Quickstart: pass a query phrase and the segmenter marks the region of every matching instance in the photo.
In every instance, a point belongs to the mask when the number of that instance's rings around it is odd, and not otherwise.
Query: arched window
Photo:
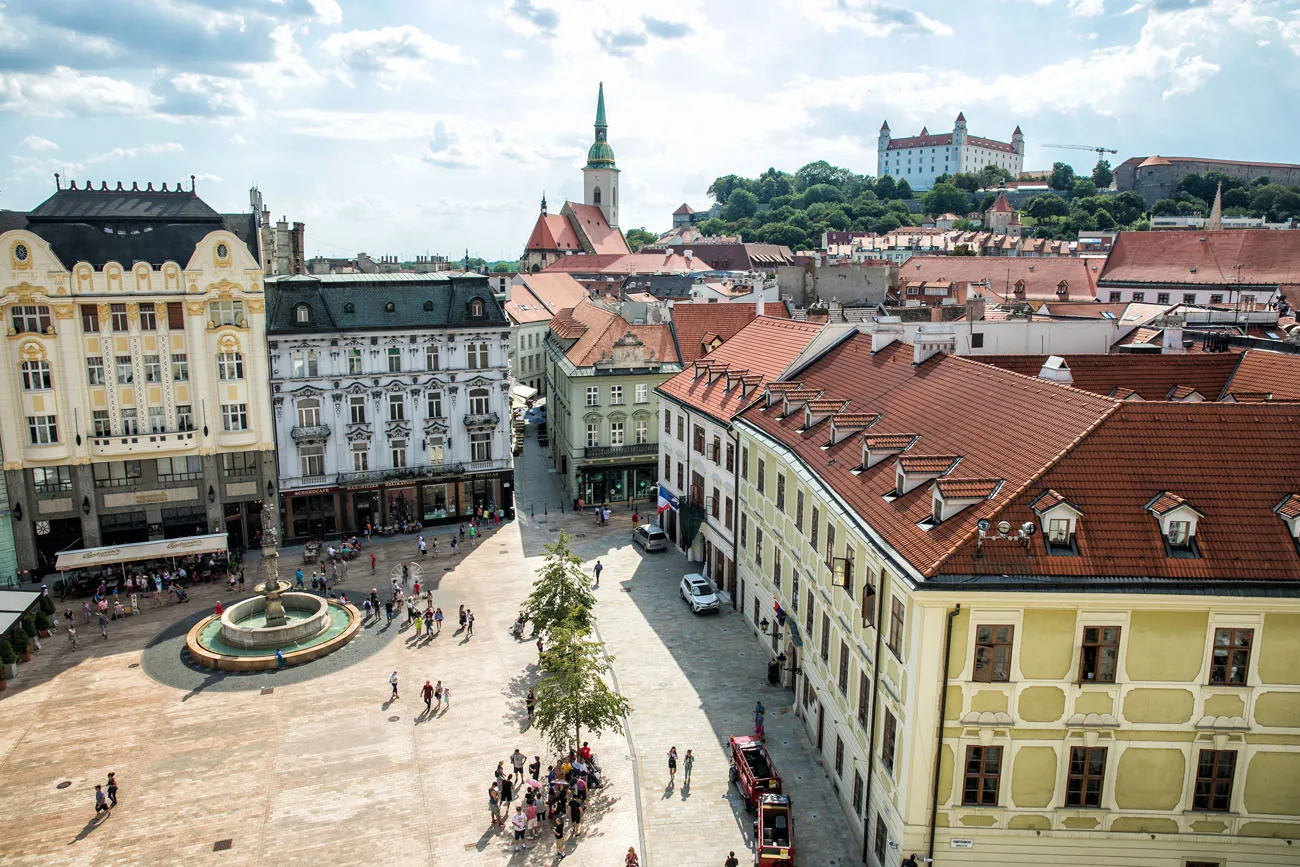
[[[469,391],[470,415],[487,415],[490,411],[490,393],[488,388],[474,388]]]
[[[351,302],[347,302],[344,306],[344,312],[349,314],[355,312],[355,305]]]
[[[303,427],[318,426],[321,424],[320,401],[314,398],[308,398],[297,401],[297,407],[298,425]]]
[[[38,360],[24,361],[21,366],[23,389],[27,391],[38,390],[49,390],[52,386],[50,365],[46,362]]]
[[[424,311],[429,312],[433,311],[434,307],[432,300],[427,300],[423,306]]]
[[[295,322],[298,324],[310,324],[311,318],[311,313],[310,306],[305,303],[301,303],[295,306]]]
[[[602,194],[600,189],[598,186],[593,189],[593,204],[600,205],[602,201]]]
[[[472,299],[469,305],[469,315],[472,317],[480,317],[484,315],[484,305],[482,299]]]

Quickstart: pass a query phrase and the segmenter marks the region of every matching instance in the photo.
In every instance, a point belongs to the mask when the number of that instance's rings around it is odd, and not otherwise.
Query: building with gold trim
[[[224,218],[200,199],[192,188],[81,187],[66,185],[30,213],[4,212],[0,245],[0,277],[8,359],[0,390],[7,412],[0,420],[0,434],[19,570],[50,571],[59,550],[228,531],[232,548],[252,544],[264,498],[275,495],[274,435],[269,396],[262,277],[253,218]]]
[[[865,864],[895,867],[910,853],[943,864],[1124,865],[1160,867],[1296,864],[1300,836],[1300,475],[1294,425],[1300,405],[1256,397],[1247,404],[1228,396],[1196,403],[1122,400],[1064,384],[1063,359],[1051,359],[1037,378],[895,341],[891,333],[866,327],[764,390],[763,400],[738,417],[738,602],[745,618],[792,690],[788,697],[855,828]],[[1298,359],[1279,355],[1278,375],[1294,382]],[[1137,381],[1143,359],[1115,357]]]

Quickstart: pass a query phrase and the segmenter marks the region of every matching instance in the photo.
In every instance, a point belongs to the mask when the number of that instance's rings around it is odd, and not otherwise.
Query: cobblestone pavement
[[[507,633],[545,544],[566,528],[584,560],[601,557],[607,567],[599,593],[599,628],[613,656],[617,683],[634,705],[628,738],[606,736],[594,744],[611,785],[600,792],[565,865],[619,865],[628,845],[637,845],[647,866],[720,864],[730,848],[747,864],[748,817],[727,788],[725,738],[748,728],[755,698],[767,704],[769,744],[795,803],[800,866],[848,864],[841,849],[851,837],[801,729],[783,708],[792,696],[765,685],[761,651],[737,614],[695,619],[674,594],[686,561],[674,552],[645,557],[629,546],[630,515],[617,511],[611,527],[597,527],[591,517],[543,512],[489,532],[476,548],[452,559],[446,552],[420,561],[448,618],[441,636],[416,642],[406,629],[348,665],[307,666],[292,678],[261,676],[272,689],[231,689],[219,674],[203,679],[211,688],[180,689],[154,680],[139,666],[147,645],[231,595],[222,586],[199,586],[190,605],[169,606],[112,623],[107,642],[83,628],[78,650],[52,637],[0,697],[0,864],[351,864],[377,858],[387,864],[553,864],[553,838],[512,856],[509,839],[489,830],[485,797],[494,766],[516,747],[548,758],[524,718],[522,697],[535,675],[536,647]],[[386,583],[391,568],[414,557],[415,537],[378,540],[376,578],[357,560],[343,586],[350,596]],[[111,769],[121,780],[121,806],[100,824],[92,822],[93,787]],[[666,790],[665,754],[670,744],[697,754],[693,784]],[[451,707],[427,718],[417,693],[425,679],[441,679],[452,688]],[[532,439],[520,469],[522,491],[554,480],[539,462]],[[456,633],[456,609],[463,602],[478,615],[474,638]],[[398,670],[402,698],[389,703],[388,674]],[[282,571],[301,555],[293,548],[281,552]]]

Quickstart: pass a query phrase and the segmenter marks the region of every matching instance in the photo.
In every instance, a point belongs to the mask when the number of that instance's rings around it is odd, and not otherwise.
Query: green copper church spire
[[[607,127],[603,89],[603,83],[601,81],[598,92],[598,100],[595,124],[595,140],[589,150],[587,168],[615,168],[615,160],[613,151],[607,141]]]

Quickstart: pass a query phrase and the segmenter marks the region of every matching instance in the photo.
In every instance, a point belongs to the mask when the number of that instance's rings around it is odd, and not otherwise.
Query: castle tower
[[[618,193],[619,173],[612,148],[607,142],[607,126],[602,82],[599,87],[594,141],[589,150],[587,165],[583,168],[584,182],[584,200],[586,204],[600,207],[609,225],[614,228],[618,228]]]
[[[964,117],[964,112],[959,112],[955,122],[952,142],[956,150],[957,162],[960,171],[968,170],[963,166],[962,159],[963,156],[962,151],[966,143],[967,131],[967,123]]]
[[[1014,151],[1023,159],[1024,153],[1024,138],[1020,126],[1017,125],[1011,138],[1011,144]]]
[[[878,162],[877,177],[883,176],[887,173],[885,166],[887,153],[891,138],[890,128],[886,120],[882,125],[880,129],[878,141]]]

